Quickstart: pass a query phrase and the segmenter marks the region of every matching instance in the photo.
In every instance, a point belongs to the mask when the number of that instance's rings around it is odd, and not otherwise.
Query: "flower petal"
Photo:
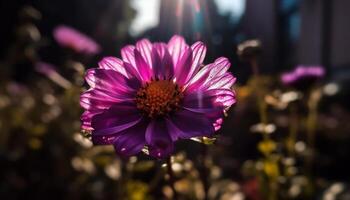
[[[93,129],[91,125],[92,118],[93,116],[102,112],[102,110],[87,110],[85,111],[84,111],[80,118],[81,122],[81,129],[83,130],[92,131]]]
[[[136,87],[134,81],[125,78],[124,76],[117,72],[112,70],[98,69],[92,69],[87,72],[86,78],[88,82],[92,87],[87,91],[83,93],[80,97],[80,105],[85,109],[96,114],[101,112],[101,110],[107,109],[112,105],[119,102],[132,101],[135,93],[135,91],[132,87]],[[91,121],[91,118],[87,119],[85,116],[85,120]],[[133,86],[129,87],[128,85]]]
[[[123,61],[121,59],[114,57],[105,57],[98,63],[99,67],[103,69],[112,70],[116,71],[127,77],[129,77],[123,65]]]
[[[213,124],[209,119],[202,114],[193,112],[186,110],[182,110],[172,115],[170,121],[176,126],[178,130],[178,134],[179,138],[186,139],[192,138],[193,137],[206,136],[210,136],[214,133],[214,129]]]
[[[124,92],[133,91],[139,88],[140,87],[140,83],[135,79],[129,79],[124,76],[118,72],[113,70],[99,69],[89,69],[86,73],[86,74],[85,78],[87,82],[92,88],[96,88],[104,90],[109,90],[112,92],[116,93],[122,91]]]
[[[181,86],[183,86],[186,82],[188,79],[191,68],[192,60],[192,51],[189,47],[184,53],[183,55],[177,63],[175,68],[175,72],[176,82]]]
[[[110,132],[103,134],[101,133],[103,132],[97,132],[93,130],[92,135],[92,141],[94,145],[109,145],[114,143],[115,139],[116,139],[124,133],[124,131],[125,131],[136,126],[140,123],[142,123],[142,120],[136,120],[122,125],[108,129]]]
[[[157,78],[162,79],[160,78],[167,79],[173,77],[174,71],[174,67],[172,59],[168,51],[167,47],[165,43],[155,43],[153,46],[152,53],[152,57],[153,69],[155,78]]]
[[[176,67],[178,62],[184,53],[189,47],[186,43],[184,38],[178,35],[174,35],[169,41],[168,44],[168,48],[169,52],[172,57],[174,66]]]
[[[222,76],[211,80],[213,81],[209,81],[211,82],[207,84],[209,86],[208,89],[231,89],[232,85],[236,82],[236,78],[230,73],[226,73]]]
[[[188,46],[185,42],[183,38],[178,36],[174,36],[170,41],[168,45],[169,51],[172,56],[173,56],[173,60],[175,68],[175,74],[178,84],[182,85],[188,82],[194,74],[195,74],[199,71],[200,67],[204,60],[206,53],[206,46],[201,42],[197,42],[190,47],[192,48],[188,48]]]
[[[114,147],[118,154],[124,157],[129,157],[133,155],[135,155],[141,151],[145,144],[145,133],[147,126],[147,124],[144,120],[136,125],[123,131],[119,133],[119,136],[113,141]]]
[[[151,66],[152,68],[152,48],[153,46],[151,42],[147,39],[142,39],[136,43],[136,48],[140,53],[143,58],[150,68]]]
[[[219,79],[220,78],[225,75],[230,66],[230,63],[227,58],[222,57],[217,59],[216,59],[214,63],[209,64],[200,69],[199,72],[194,75],[186,86],[186,90],[188,90],[188,92],[205,89],[208,89],[211,85],[216,83]],[[212,81],[216,79],[216,82]]]
[[[131,64],[124,62],[124,67],[126,71],[130,74],[130,77],[132,77],[137,80],[140,82],[138,83],[142,83],[143,81],[143,79],[136,68],[134,68]]]
[[[183,107],[187,110],[189,110],[193,112],[202,113],[206,115],[207,116],[215,116],[220,117],[223,113],[223,109],[224,111],[225,107],[222,103],[217,101],[217,98],[221,98],[219,91],[209,90],[211,91],[199,91],[189,94],[190,95],[185,95],[183,103]],[[230,97],[229,94],[220,94],[224,96],[227,95]]]
[[[116,133],[115,134],[105,135],[92,135],[92,141],[94,145],[112,145],[115,140],[118,136],[120,134]]]
[[[164,158],[170,155],[174,149],[174,145],[171,136],[171,130],[167,125],[167,123],[165,119],[158,119],[151,121],[147,128],[146,133],[146,142],[149,147],[149,152],[151,156],[158,158]]]
[[[95,115],[92,119],[92,126],[94,130],[92,134],[96,136],[100,135],[102,136],[114,134],[131,127],[141,121],[142,116],[137,109],[134,102],[124,102],[122,103],[115,104],[108,109],[103,112],[103,113]]]
[[[228,108],[235,103],[236,99],[235,100],[235,95],[231,90],[225,89],[213,89],[211,90],[197,91],[192,93],[185,96],[183,104],[184,109],[197,113],[203,114],[203,116],[207,118],[213,125],[216,130],[220,129],[221,125],[223,121],[222,119],[224,115],[224,110]]]
[[[216,119],[216,120],[213,124],[213,125],[215,129],[215,131],[218,131],[220,129],[223,122],[223,118],[220,118]]]
[[[201,89],[202,87],[203,89],[204,84],[207,80],[209,78],[210,72],[207,68],[206,70],[207,67],[204,67],[185,85],[185,89],[187,93],[190,93]]]
[[[221,76],[226,73],[229,68],[231,65],[231,64],[228,59],[224,57],[221,57],[217,59],[216,58],[215,62],[208,66],[208,70],[211,72],[209,76],[209,79],[213,79],[213,78]]]
[[[123,61],[128,63],[131,64],[136,70],[136,65],[135,58],[134,54],[135,46],[131,45],[128,45],[126,46],[121,49],[121,53],[122,59]]]
[[[225,108],[229,107],[236,102],[235,95],[235,94],[232,90],[228,89],[212,89],[210,90],[193,92],[193,93],[185,95],[184,103],[183,103],[185,108],[203,108],[212,106],[214,107],[218,107]]]
[[[151,79],[152,73],[151,69],[148,63],[147,64],[143,57],[137,49],[134,50],[135,60],[136,64],[138,73],[142,79],[142,81],[149,81]]]
[[[133,101],[134,97],[133,93],[111,93],[114,91],[102,90],[96,88],[91,88],[80,96],[80,106],[87,110],[100,109],[106,109],[110,107],[112,105],[116,103],[121,102]]]
[[[207,49],[203,42],[197,41],[199,42],[194,43],[191,47],[193,53],[192,64],[190,72],[189,77],[190,78],[199,71],[200,67],[202,64],[205,58]]]

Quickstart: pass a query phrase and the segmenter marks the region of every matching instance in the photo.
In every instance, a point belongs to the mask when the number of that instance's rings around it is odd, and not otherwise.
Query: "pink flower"
[[[53,65],[49,63],[43,62],[37,62],[35,66],[35,70],[38,72],[42,74],[60,86],[66,89],[70,88],[71,87],[71,83],[58,73],[57,68]]]
[[[158,158],[168,157],[173,151],[176,140],[203,136],[212,137],[215,131],[219,129],[223,120],[224,111],[237,101],[231,88],[236,79],[228,70],[230,66],[228,59],[223,57],[217,59],[214,63],[203,65],[207,47],[201,42],[197,42],[189,47],[181,36],[173,36],[168,44],[162,43],[152,43],[146,39],[140,40],[135,46],[129,45],[121,50],[122,59],[107,57],[100,61],[99,68],[88,70],[85,78],[91,88],[81,95],[80,104],[85,110],[81,117],[83,129],[92,131],[92,139],[94,144],[113,145],[118,153],[123,156],[129,156],[137,154],[146,146],[151,156]]]
[[[93,55],[99,53],[101,48],[100,47],[96,42],[84,34],[70,27],[62,25],[56,27],[53,32],[53,35],[55,39],[61,46],[65,47],[70,48],[79,53],[89,54]]]
[[[324,77],[325,73],[324,68],[320,66],[308,66],[298,65],[293,71],[284,73],[281,76],[281,80],[283,84],[294,87],[298,89],[306,89],[318,80]]]

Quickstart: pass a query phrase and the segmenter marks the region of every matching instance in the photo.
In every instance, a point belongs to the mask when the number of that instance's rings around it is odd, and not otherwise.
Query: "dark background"
[[[298,63],[309,64],[322,64],[329,70],[330,74],[342,73],[346,71],[350,61],[349,55],[350,43],[347,38],[350,33],[347,10],[350,6],[347,0],[312,0],[308,1],[294,0],[268,0],[264,1],[254,0],[247,0],[244,13],[237,23],[231,23],[228,16],[220,15],[214,1],[208,0],[198,1],[201,6],[206,8],[200,18],[200,26],[193,26],[197,23],[193,17],[193,9],[188,7],[184,11],[184,21],[179,25],[179,18],[175,17],[177,1],[167,0],[161,0],[159,24],[156,28],[147,31],[137,37],[146,37],[163,41],[169,39],[175,32],[184,35],[190,42],[199,39],[206,41],[210,46],[214,46],[211,50],[211,55],[223,55],[233,58],[235,50],[235,44],[245,39],[258,38],[262,41],[264,46],[263,65],[264,71],[271,73],[278,72],[291,68]],[[128,1],[120,0],[94,0],[86,1],[82,0],[42,1],[32,1],[18,0],[16,1],[1,1],[1,30],[0,34],[1,50],[2,57],[13,40],[13,34],[18,21],[18,11],[24,5],[32,5],[42,13],[42,19],[38,24],[43,35],[49,35],[57,24],[66,24],[74,27],[92,36],[102,45],[107,53],[115,53],[115,48],[137,39],[130,36],[127,29],[136,11],[131,8]],[[184,1],[189,5],[191,1]]]
[[[189,44],[197,40],[203,40],[208,46],[208,55],[205,62],[211,61],[218,56],[227,56],[232,62],[231,70],[238,79],[238,84],[246,84],[251,72],[246,63],[240,62],[236,55],[236,45],[247,39],[259,38],[263,45],[263,53],[261,57],[261,73],[275,76],[299,64],[314,65],[323,65],[328,72],[324,82],[336,82],[342,89],[339,95],[323,100],[321,109],[326,115],[332,112],[332,106],[337,105],[347,113],[349,108],[350,50],[350,13],[350,1],[346,0],[247,0],[244,13],[236,22],[232,22],[229,16],[219,12],[216,4],[210,0],[199,0],[200,7],[204,8],[200,16],[194,16],[193,6],[184,7],[182,23],[176,15],[176,0],[161,0],[159,21],[159,25],[142,33],[136,37],[129,34],[128,28],[136,14],[136,10],[132,9],[127,0],[32,0],[0,1],[0,59],[8,59],[9,51],[16,38],[16,27],[26,22],[22,20],[19,14],[23,6],[30,5],[37,9],[41,14],[41,19],[33,21],[47,41],[53,41],[51,34],[54,27],[61,24],[69,25],[94,38],[103,48],[103,52],[91,58],[87,62],[88,67],[95,67],[98,60],[107,55],[119,56],[119,49],[126,44],[133,43],[140,38],[146,37],[154,41],[166,41],[174,34],[182,34]],[[320,163],[316,168],[318,174],[331,180],[350,182],[350,142],[349,129],[339,133],[325,133],[317,138],[317,145],[322,155]],[[236,126],[240,125],[247,126],[253,124],[257,116],[250,117],[252,113],[241,115],[233,113],[230,117],[232,123],[224,125],[222,132],[226,135],[232,134],[232,146],[228,154],[237,160],[233,165],[236,171],[228,173],[239,178],[238,170],[242,161],[257,157],[256,150],[250,147],[256,144],[258,138],[247,134],[241,130],[237,130]],[[60,60],[65,56],[58,48],[57,44],[48,45],[44,42],[39,52],[40,59],[56,64],[60,64]],[[16,64],[11,74],[11,79],[25,84],[31,77],[31,68]],[[188,5],[193,1],[183,1]],[[56,193],[61,188],[54,188]]]

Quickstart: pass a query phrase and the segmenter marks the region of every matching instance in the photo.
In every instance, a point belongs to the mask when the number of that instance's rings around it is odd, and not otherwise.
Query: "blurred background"
[[[0,199],[171,199],[172,194],[168,187],[161,161],[155,161],[144,155],[124,160],[115,155],[111,147],[92,147],[88,134],[80,131],[80,117],[82,110],[79,105],[79,95],[85,88],[83,77],[85,70],[97,66],[97,62],[106,56],[120,56],[120,49],[127,44],[132,44],[141,38],[148,38],[152,41],[167,41],[175,34],[183,35],[189,44],[199,40],[207,44],[208,52],[205,62],[209,63],[219,56],[228,57],[232,64],[231,71],[237,78],[236,90],[239,101],[229,112],[215,145],[211,144],[207,154],[202,155],[202,144],[194,141],[185,141],[178,144],[175,160],[178,165],[176,190],[180,193],[180,199],[272,199],[265,196],[264,187],[272,182],[278,189],[277,199],[350,199],[350,115],[349,111],[350,87],[350,33],[349,18],[350,1],[346,0],[148,0],[55,0],[49,1],[33,0],[0,1]],[[269,113],[269,123],[274,127],[271,136],[274,145],[273,152],[279,159],[271,169],[276,176],[269,174],[264,159],[269,158],[259,146],[263,136],[254,131],[259,123],[259,109],[255,102],[256,81],[260,81],[264,97],[279,99],[281,95],[294,90],[283,85],[280,80],[281,73],[294,69],[298,65],[322,66],[327,74],[314,86],[320,94],[314,126],[315,142],[311,148],[305,141],[308,124],[303,124],[313,112],[307,106],[312,92],[299,91],[306,99],[300,98],[298,113],[290,118],[289,105],[281,108],[266,99],[265,111]],[[58,26],[71,27],[87,37],[99,47],[96,51],[88,53],[63,44],[53,35]],[[259,54],[259,77],[253,73],[250,63],[240,59],[237,53],[239,44],[249,39],[258,39],[261,43]],[[284,141],[294,118],[299,122],[298,135],[292,146],[299,154],[287,155]],[[312,161],[311,170],[306,170],[309,156]],[[202,180],[203,174],[209,176],[209,184]],[[261,179],[259,167],[262,162],[264,167]],[[293,159],[292,166],[288,163],[288,159]],[[274,185],[267,193],[274,191]],[[206,164],[202,165],[203,156]],[[291,170],[291,174],[283,172]]]

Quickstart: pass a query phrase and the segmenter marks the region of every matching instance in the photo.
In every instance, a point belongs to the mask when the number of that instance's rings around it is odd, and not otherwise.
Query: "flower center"
[[[152,118],[162,116],[167,114],[178,109],[181,101],[183,97],[181,90],[178,85],[174,83],[170,80],[154,80],[140,88],[136,95],[136,100],[137,108],[143,111],[147,115]]]

